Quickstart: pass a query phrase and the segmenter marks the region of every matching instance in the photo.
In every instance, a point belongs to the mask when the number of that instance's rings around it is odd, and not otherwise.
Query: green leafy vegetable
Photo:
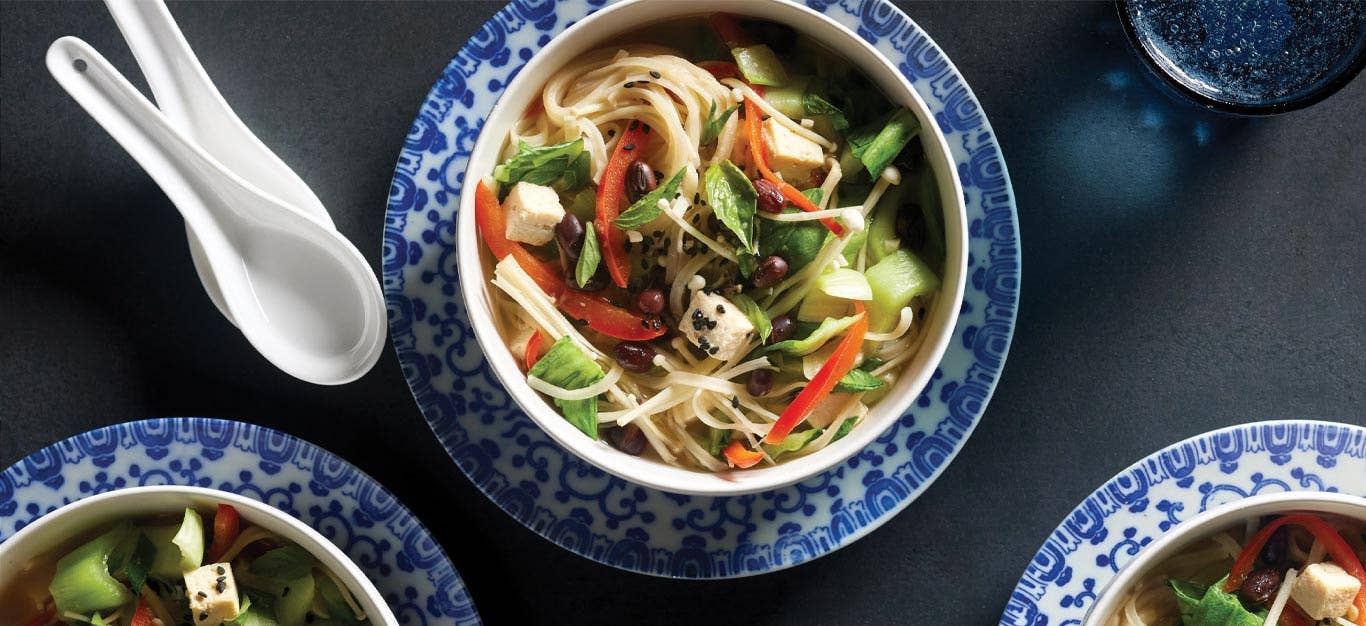
[[[823,197],[825,191],[821,188],[813,188],[800,192],[804,195],[813,203],[819,205]]]
[[[776,458],[785,453],[798,451],[804,447],[817,437],[823,433],[822,429],[817,428],[791,434],[779,444],[763,444],[762,446],[765,452],[771,457]]]
[[[1176,595],[1184,626],[1261,626],[1265,620],[1265,611],[1250,611],[1242,604],[1237,595],[1223,591],[1223,579],[1204,590],[1198,601],[1193,603],[1198,586],[1188,583],[1173,584],[1172,588]]]
[[[307,613],[313,602],[316,590],[315,581],[311,573],[307,573],[295,579],[287,581],[276,596],[273,609],[275,617],[281,626],[300,626],[306,622]]]
[[[578,190],[585,187],[591,182],[590,157],[586,151],[582,151],[570,163],[560,178],[553,183],[553,187],[562,193],[566,193]]]
[[[842,422],[834,437],[832,439],[832,443],[841,439],[851,432],[856,425],[858,420],[858,417],[849,417]]]
[[[580,287],[586,285],[596,272],[601,261],[600,245],[592,222],[587,222],[585,231],[584,240],[575,269],[575,279]]]
[[[754,273],[757,268],[758,258],[756,254],[752,254],[747,252],[742,251],[737,254],[737,263],[741,277],[748,280]]]
[[[741,309],[754,326],[759,336],[759,340],[761,344],[766,341],[771,333],[772,327],[771,321],[766,311],[747,295],[740,292],[731,297],[732,302]]]
[[[157,555],[157,548],[144,533],[139,532],[131,554],[124,566],[123,570],[128,579],[134,594],[140,594]]]
[[[741,170],[728,160],[708,168],[705,177],[705,184],[709,200],[717,217],[738,239],[743,249],[753,253],[757,252],[755,237],[755,218],[757,195],[753,185]]]
[[[1187,582],[1169,578],[1168,584],[1174,592],[1183,623],[1193,619],[1201,599],[1205,594],[1206,588],[1191,582]]]
[[[494,178],[505,190],[519,182],[525,182],[542,185],[550,185],[559,181],[562,177],[571,178],[572,182],[581,186],[587,182],[587,159],[581,160],[584,140],[580,139],[548,146],[532,146],[524,142],[519,143],[517,154],[494,169]],[[563,183],[559,185],[561,191],[570,191],[577,188]]]
[[[883,365],[886,361],[880,358],[874,357],[867,357],[863,363],[859,365],[857,369],[868,372],[872,371]]]
[[[711,455],[716,456],[720,455],[730,440],[730,430],[710,428],[709,435],[708,450]]]
[[[795,356],[804,356],[816,351],[830,339],[848,329],[856,321],[857,315],[841,318],[827,318],[806,338],[785,340],[763,348],[761,352],[771,352],[776,351]]]
[[[667,181],[635,202],[613,221],[616,226],[624,230],[635,229],[652,221],[659,216],[661,210],[658,205],[660,200],[672,200],[677,193],[686,169],[681,169]]]
[[[730,116],[738,110],[739,104],[735,105],[721,112],[719,116],[715,116],[716,110],[716,103],[711,103],[707,121],[703,129],[700,141],[700,145],[709,145],[716,141]]]
[[[771,48],[764,44],[732,48],[731,53],[740,72],[749,83],[767,86],[778,86],[787,82],[788,76],[781,62]]]
[[[317,581],[317,591],[330,618],[344,624],[353,624],[360,623],[344,598],[343,593],[337,586],[330,577],[325,576]]]
[[[291,580],[299,578],[310,572],[315,561],[308,552],[299,546],[290,545],[269,551],[262,555],[251,563],[249,572],[253,575],[277,581]]]
[[[581,221],[588,222],[594,220],[596,213],[596,191],[591,188],[585,188],[572,195],[567,206],[565,206],[566,211],[579,217]]]
[[[238,626],[280,626],[274,615],[272,598],[263,594],[254,596],[243,593],[243,598],[237,616],[226,622]]]
[[[114,609],[134,599],[127,588],[111,575],[109,569],[110,554],[121,544],[130,528],[124,523],[69,552],[57,561],[55,574],[49,586],[49,590],[60,614],[71,613],[83,614]]]
[[[894,160],[911,139],[919,133],[920,129],[919,121],[909,109],[902,107],[895,112],[882,124],[875,123],[852,132],[847,138],[847,143],[851,147],[853,156],[859,159],[869,174],[875,178]]]
[[[764,257],[776,255],[787,261],[790,275],[795,273],[815,259],[826,239],[828,231],[820,222],[813,220],[791,222],[769,221],[765,223],[759,238],[759,256]]]
[[[910,250],[899,248],[865,271],[873,299],[868,303],[870,328],[876,332],[886,332],[894,328],[900,319],[901,309],[907,306],[917,297],[932,293],[940,288],[941,281],[934,271]]]
[[[837,131],[842,132],[848,129],[850,125],[848,120],[842,110],[817,93],[809,91],[802,96],[802,106],[807,116],[825,116],[830,122],[832,128]]]
[[[528,374],[556,386],[566,389],[582,389],[600,381],[606,375],[600,367],[567,337],[560,338],[551,348],[531,369]],[[598,410],[597,397],[580,400],[553,399],[554,403],[560,407],[567,421],[594,440],[599,440],[597,416]]]
[[[180,554],[179,568],[181,572],[187,571],[199,567],[203,562],[205,534],[202,518],[194,508],[186,508],[180,528],[172,539],[172,543],[179,548]]]
[[[874,376],[870,373],[864,370],[855,368],[851,370],[836,384],[835,391],[840,392],[853,393],[873,390],[882,387],[885,383],[880,379]]]

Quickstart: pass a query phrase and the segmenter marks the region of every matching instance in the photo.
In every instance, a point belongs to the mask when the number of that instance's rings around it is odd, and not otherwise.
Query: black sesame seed
[[[662,78],[662,76],[659,72],[655,71],[650,71],[649,73],[652,78],[658,79]]]
[[[208,597],[206,593],[202,591],[198,591],[196,595],[201,598],[206,598]]]
[[[225,574],[225,570],[222,566],[218,566],[216,569],[216,573],[220,574]]]
[[[201,612],[198,616],[198,620],[200,621],[204,621],[208,618],[208,613],[206,612]]]
[[[218,582],[216,587],[216,591],[220,594],[224,592],[226,588],[226,582]]]
[[[616,133],[615,129],[609,129],[607,133],[607,137],[612,138],[610,137],[614,137]]]
[[[631,88],[635,87],[635,83],[633,82],[626,82],[623,86],[628,89]]]
[[[739,408],[740,404],[740,402],[738,398],[738,396],[732,396],[731,400],[731,404],[733,408]]]
[[[635,130],[639,127],[640,123],[638,120],[634,120],[630,123],[629,128],[629,130]]]
[[[649,320],[642,319],[641,324],[642,327],[647,329],[651,326]]]
[[[716,307],[716,312],[719,314],[724,314],[726,311],[725,307],[721,304],[717,304]]]
[[[284,587],[281,593],[281,598],[288,596],[290,589],[289,587]]]
[[[702,317],[703,314],[702,314],[700,310],[694,310],[692,316],[693,319],[697,319]]]
[[[737,111],[738,119],[743,120],[746,118],[746,111],[747,107],[739,107]]]
[[[719,348],[714,346],[709,350],[709,354],[714,355],[718,353],[719,352]]]
[[[763,115],[761,118],[762,121],[767,121],[772,118],[768,115]]]
[[[623,149],[626,151],[630,151],[634,149],[635,148],[635,144],[626,144]]]
[[[651,130],[649,124],[642,124],[642,132],[645,134],[649,134]],[[656,179],[658,179],[662,176],[662,172],[656,171]]]

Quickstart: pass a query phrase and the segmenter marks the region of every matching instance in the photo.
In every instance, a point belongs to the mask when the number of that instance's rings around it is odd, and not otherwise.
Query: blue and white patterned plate
[[[435,433],[464,472],[505,511],[547,539],[598,562],[633,571],[669,577],[718,578],[765,573],[815,558],[847,545],[891,518],[922,493],[957,453],[981,417],[1001,370],[1013,329],[1020,276],[1020,248],[1013,196],[995,136],[962,76],[924,32],[887,0],[808,1],[808,5],[858,32],[898,66],[925,99],[948,138],[965,189],[969,234],[968,282],[954,339],[933,377],[911,411],[875,443],[832,471],[793,486],[756,495],[722,498],[685,496],[650,490],[613,477],[561,449],[516,406],[487,365],[474,337],[458,289],[455,247],[455,215],[468,157],[485,117],[509,80],[549,39],[601,6],[604,2],[517,0],[500,11],[461,49],[429,93],[407,139],[392,181],[384,241],[384,280],[393,340],[412,392]]]
[[[162,418],[116,425],[89,431],[38,451],[0,473],[0,543],[42,515],[84,497],[128,487],[152,485],[188,485],[232,492],[265,502],[306,522],[342,549],[375,583],[401,624],[409,626],[477,626],[481,623],[463,582],[438,543],[412,513],[377,482],[339,457],[300,439],[257,425],[207,418]]]
[[[1053,531],[1028,566],[1013,593],[1000,622],[1001,626],[1065,626],[1079,624],[1101,590],[1139,551],[1170,528],[1215,506],[1255,495],[1288,491],[1328,491],[1366,497],[1366,427],[1311,421],[1271,421],[1228,427],[1176,443],[1135,463],[1090,495]]]

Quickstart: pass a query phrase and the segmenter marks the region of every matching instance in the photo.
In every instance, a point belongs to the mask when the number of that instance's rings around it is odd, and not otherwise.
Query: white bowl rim
[[[1135,558],[1123,566],[1119,571],[1097,594],[1096,600],[1082,622],[1082,626],[1096,626],[1116,609],[1122,595],[1119,591],[1130,587],[1137,578],[1177,549],[1218,529],[1255,515],[1296,512],[1318,512],[1336,515],[1348,515],[1342,509],[1354,509],[1366,521],[1366,498],[1345,494],[1330,492],[1290,491],[1271,494],[1256,495],[1219,505],[1175,526],[1141,550]]]
[[[459,271],[460,288],[476,340],[496,377],[519,407],[559,445],[597,467],[629,482],[668,492],[705,496],[745,495],[780,488],[826,472],[873,443],[911,408],[938,366],[954,334],[966,287],[968,247],[966,204],[954,157],[928,105],[901,72],[867,41],[824,14],[786,0],[703,0],[678,4],[649,0],[621,0],[591,14],[548,42],[510,82],[487,117],[470,154],[457,217],[457,257],[460,268],[480,268],[479,272]],[[526,103],[507,99],[514,90],[528,90],[526,102],[540,89],[522,87],[536,71],[559,68],[557,51],[572,44],[587,50],[602,44],[603,34],[585,37],[586,29],[628,10],[645,5],[669,6],[646,19],[655,22],[714,12],[731,12],[791,23],[791,16],[799,16],[825,30],[808,36],[834,49],[836,36],[878,66],[876,71],[850,58],[876,84],[879,73],[895,86],[895,90],[882,89],[889,99],[911,108],[928,131],[920,134],[939,187],[944,211],[948,257],[943,290],[930,315],[939,331],[919,347],[924,356],[913,359],[890,395],[875,405],[858,429],[819,452],[769,467],[713,473],[671,466],[655,460],[627,455],[602,442],[586,438],[531,388],[493,320],[482,247],[478,242],[473,216],[474,182],[482,177],[474,167],[481,154],[498,151],[506,134],[489,132],[491,121],[501,121],[513,105]],[[607,36],[622,29],[603,27]],[[789,19],[773,16],[785,12]],[[918,361],[920,368],[908,369]]]
[[[274,525],[287,527],[294,535],[284,537],[304,548],[343,581],[365,610],[371,624],[397,626],[398,622],[382,595],[357,564],[338,547],[314,529],[295,517],[268,504],[236,493],[201,487],[174,485],[151,485],[124,488],[85,497],[62,506],[39,517],[0,543],[0,564],[28,538],[47,525],[88,514],[87,509],[102,507],[107,501],[164,495],[181,499],[188,503],[201,504],[198,500],[207,500],[231,505],[249,512],[244,517],[261,516]],[[105,519],[87,526],[85,522],[75,522],[87,531],[107,523],[118,515],[101,514]],[[45,546],[40,554],[56,546]],[[307,541],[299,541],[298,536],[304,537]]]

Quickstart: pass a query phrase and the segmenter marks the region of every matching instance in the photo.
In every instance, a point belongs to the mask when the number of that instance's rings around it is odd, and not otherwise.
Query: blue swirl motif
[[[0,541],[61,506],[90,495],[135,486],[175,484],[214,488],[258,499],[302,519],[346,552],[379,587],[403,625],[434,624],[477,625],[480,621],[462,581],[434,539],[392,495],[345,461],[304,441],[262,427],[223,420],[195,418],[168,418],[129,423],[93,430],[40,450],[0,473]]]
[[[391,332],[407,381],[428,422],[459,467],[497,504],[522,523],[572,551],[616,567],[660,575],[710,578],[758,573],[819,557],[857,538],[907,505],[935,479],[975,427],[993,390],[1008,350],[1018,296],[1020,264],[1019,241],[1013,198],[1000,151],[975,98],[943,54],[915,24],[886,0],[808,0],[807,4],[846,25],[894,60],[930,105],[954,152],[968,202],[970,278],[952,347],[912,411],[872,445],[835,470],[795,486],[751,497],[718,499],[682,496],[644,489],[605,474],[563,450],[518,409],[491,372],[473,337],[458,286],[454,225],[470,150],[494,101],[527,60],[552,37],[604,4],[600,1],[515,0],[486,23],[448,65],[420,109],[394,170],[383,238],[385,288]]]
[[[1223,429],[1170,446],[1124,471],[1083,501],[1050,536],[1027,567],[1009,601],[1000,623],[1004,626],[1062,624],[1080,620],[1085,615],[1082,599],[1094,599],[1094,585],[1106,581],[1159,535],[1192,516],[1226,503],[1259,494],[1287,491],[1343,491],[1366,497],[1366,429],[1327,422],[1261,422]]]

